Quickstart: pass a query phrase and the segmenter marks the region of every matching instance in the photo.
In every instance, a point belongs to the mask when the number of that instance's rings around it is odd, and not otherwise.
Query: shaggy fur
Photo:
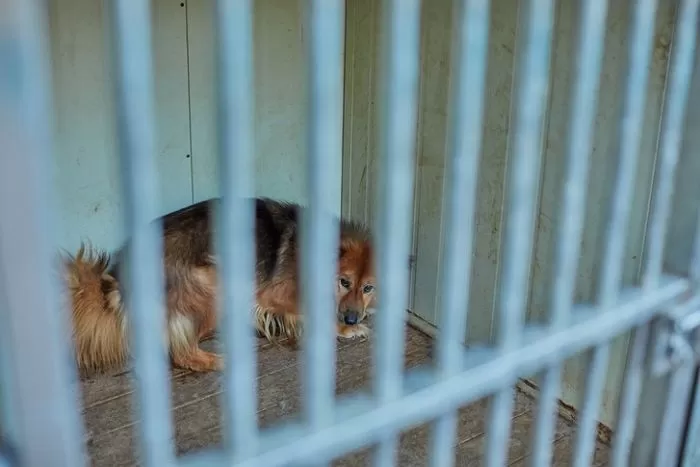
[[[161,217],[163,228],[165,290],[167,317],[167,340],[173,365],[195,371],[221,370],[223,364],[221,356],[201,349],[198,343],[214,334],[217,325],[218,279],[214,248],[214,213],[219,200],[210,199]],[[84,371],[103,369],[124,363],[128,355],[127,323],[119,276],[120,268],[127,256],[128,243],[114,255],[115,265],[111,267],[109,255],[82,245],[77,255],[66,257],[64,262],[65,278],[72,302],[75,346],[79,368]],[[298,265],[300,206],[266,199],[255,199],[256,292],[253,320],[258,333],[272,341],[282,338],[294,344],[302,331],[302,313],[299,307],[299,269]],[[368,329],[362,322],[375,302],[374,254],[369,233],[363,226],[341,220],[336,291],[337,335],[348,338],[368,335]]]
[[[128,347],[127,320],[118,283],[114,277],[107,273],[110,263],[110,257],[105,253],[97,251],[90,246],[82,245],[75,256],[69,255],[64,256],[63,265],[63,276],[69,299],[68,309],[72,309],[73,340],[78,367],[81,373],[89,373],[103,368],[123,366],[127,360],[129,351]]]

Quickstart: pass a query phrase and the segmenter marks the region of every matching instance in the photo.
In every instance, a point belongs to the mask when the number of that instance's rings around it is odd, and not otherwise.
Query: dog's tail
[[[72,310],[73,339],[78,368],[82,373],[106,370],[111,367],[124,366],[129,356],[127,318],[118,281],[109,271],[110,257],[106,252],[97,250],[83,243],[75,255],[64,254],[62,264],[63,279],[68,292],[69,304]]]

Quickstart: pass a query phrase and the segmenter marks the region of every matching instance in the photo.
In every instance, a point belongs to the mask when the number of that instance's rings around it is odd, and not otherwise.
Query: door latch
[[[651,357],[651,371],[656,376],[662,376],[674,370],[683,365],[700,361],[700,295],[692,293],[691,297],[674,304],[658,317],[652,328],[654,332],[653,347]]]

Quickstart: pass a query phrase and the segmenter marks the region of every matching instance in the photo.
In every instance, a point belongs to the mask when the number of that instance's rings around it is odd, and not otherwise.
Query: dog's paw
[[[351,325],[339,325],[337,333],[339,337],[347,339],[353,339],[358,337],[360,338],[369,336],[370,330],[366,325],[362,324]]]

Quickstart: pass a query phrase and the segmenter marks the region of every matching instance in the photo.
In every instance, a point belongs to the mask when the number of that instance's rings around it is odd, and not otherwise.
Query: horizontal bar
[[[420,41],[420,0],[384,0],[382,4],[383,19],[387,33],[383,36],[382,53],[384,66],[381,84],[383,88],[382,119],[380,145],[379,208],[377,212],[378,242],[377,280],[381,289],[377,311],[374,382],[377,400],[381,403],[400,397],[404,356],[405,316],[409,290],[409,270],[405,262],[410,254],[412,229],[416,128],[417,120]],[[385,433],[374,453],[374,465],[384,467],[394,466],[396,462],[397,441],[395,433]]]
[[[304,321],[305,331],[304,402],[306,420],[310,431],[319,430],[332,423],[335,395],[336,313],[331,311],[336,309],[334,292],[336,287],[339,229],[338,223],[333,214],[338,207],[333,204],[336,198],[328,195],[337,188],[331,175],[337,172],[342,156],[342,62],[344,19],[344,8],[341,0],[325,1],[313,0],[308,3],[309,24],[310,28],[308,81],[310,101],[308,109],[308,126],[309,156],[307,160],[308,208],[304,213],[302,256],[301,260],[303,309],[309,316]]]
[[[646,264],[642,283],[644,288],[655,288],[662,274],[665,245],[674,189],[676,169],[680,155],[680,148],[694,63],[698,6],[698,0],[683,0],[676,14],[676,26],[672,48],[669,78],[666,88],[666,95],[662,120],[660,155],[655,181],[656,189],[653,195],[651,217],[649,221],[645,259]],[[650,332],[650,325],[646,324],[635,331],[628,356],[617,419],[617,428],[614,433],[612,454],[613,466],[623,467],[629,464],[630,448],[632,443],[645,370],[645,358]]]
[[[556,362],[563,361],[592,346],[605,342],[655,317],[661,308],[689,291],[690,285],[686,279],[665,277],[657,290],[643,292],[637,288],[631,288],[623,293],[617,306],[604,313],[600,313],[598,307],[578,305],[573,310],[572,323],[556,333],[543,326],[527,326],[524,333],[523,346],[506,352],[494,349],[467,350],[464,355],[464,366],[461,373],[447,379],[437,376],[432,368],[410,371],[403,380],[403,397],[378,405],[372,397],[353,395],[341,400],[337,406],[335,422],[321,431],[309,434],[304,425],[294,423],[277,426],[265,432],[260,452],[257,457],[241,463],[237,467],[272,467],[335,457],[364,446],[388,432],[396,432],[426,422],[452,410],[483,398],[523,375],[532,374]],[[204,454],[184,457],[180,465],[191,467],[224,465],[216,451]]]
[[[479,166],[483,128],[483,115],[486,73],[488,60],[489,16],[490,4],[489,0],[467,0],[454,3],[454,27],[458,41],[453,60],[455,72],[454,81],[456,85],[453,114],[451,121],[451,150],[444,177],[447,182],[447,217],[446,239],[443,249],[442,313],[440,317],[440,332],[438,338],[438,367],[444,376],[449,376],[459,371],[462,365],[463,342],[468,319],[469,293]],[[452,467],[455,461],[454,449],[457,433],[457,407],[453,412],[444,416],[435,423],[431,439],[432,446],[431,465],[437,467]]]
[[[153,88],[150,2],[123,0],[110,1],[110,16],[114,45],[115,93],[117,125],[127,230],[130,237],[125,275],[127,279],[126,295],[128,306],[138,399],[133,416],[142,419],[139,425],[141,463],[147,467],[166,467],[175,462],[169,398],[170,391],[167,352],[162,339],[154,339],[154,330],[166,328],[164,308],[162,258],[162,232],[160,223],[154,221],[159,213],[159,196],[158,175],[155,163],[154,95]]]
[[[217,0],[215,14],[217,57],[217,95],[218,127],[217,131],[221,182],[221,202],[219,238],[217,243],[220,259],[220,286],[222,293],[222,309],[221,322],[225,353],[225,443],[233,462],[248,458],[256,452],[258,440],[257,415],[257,400],[255,340],[252,331],[253,292],[255,285],[254,269],[255,255],[253,234],[254,228],[254,161],[253,114],[254,105],[253,78],[253,57],[252,6],[250,0]]]
[[[70,313],[64,306],[57,281],[54,236],[55,220],[52,172],[53,162],[51,67],[47,35],[48,27],[46,2],[31,0],[5,0],[0,3],[0,159],[0,278],[3,282],[0,309],[0,325],[3,329],[3,381],[3,405],[12,407],[13,425],[2,429],[13,438],[6,441],[22,456],[16,462],[28,467],[72,467],[85,464],[83,429],[78,409],[79,389],[74,355],[70,341]]]

